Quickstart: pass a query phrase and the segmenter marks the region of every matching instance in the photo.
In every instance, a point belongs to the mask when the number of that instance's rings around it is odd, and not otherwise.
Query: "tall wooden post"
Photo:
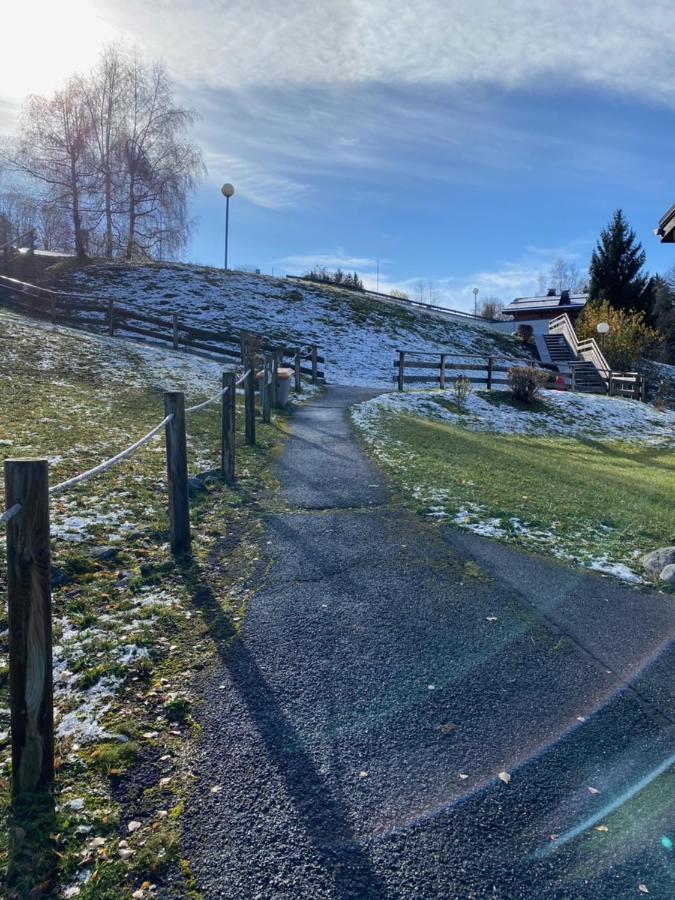
[[[440,354],[440,371],[439,378],[440,388],[443,389],[445,388],[445,366],[446,354]]]
[[[22,509],[7,524],[7,562],[10,702],[12,753],[12,791],[15,798],[49,785],[54,778],[54,754],[51,603],[48,477],[47,460],[6,460],[5,465],[5,495],[7,509],[20,502]]]
[[[405,354],[403,351],[399,351],[398,383],[398,390],[403,392],[404,388],[404,383],[405,361]]]
[[[255,445],[256,440],[255,435],[255,361],[254,357],[248,356],[245,365],[249,373],[244,383],[245,397],[245,440],[247,445]]]
[[[178,315],[174,312],[172,315],[172,329],[173,349],[177,351],[179,347],[178,328]]]
[[[109,335],[112,336],[114,335],[114,327],[115,323],[114,312],[114,300],[109,298],[108,303],[108,327]]]
[[[318,356],[316,344],[311,347],[311,356],[312,378],[312,383],[317,385],[318,381]]]
[[[229,485],[235,481],[235,429],[236,407],[236,392],[235,375],[231,372],[224,372],[222,378],[222,387],[227,389],[222,397],[221,446],[221,473]]]
[[[261,394],[262,408],[262,419],[263,423],[268,423],[271,421],[272,397],[273,386],[272,371],[273,367],[271,354],[266,353],[264,357],[263,373]]]
[[[301,380],[301,355],[300,350],[298,347],[294,353],[294,389],[295,393],[300,393],[302,389]]]
[[[278,408],[278,392],[279,384],[278,371],[283,362],[283,350],[277,348],[274,350],[272,358],[272,405],[274,409]]]
[[[173,414],[173,418],[165,426],[169,504],[170,538],[171,550],[174,555],[188,554],[190,547],[190,531],[188,481],[184,396],[183,392],[164,392],[164,405],[166,415]]]
[[[487,362],[487,389],[490,390],[492,389],[493,373],[493,357],[489,355]]]

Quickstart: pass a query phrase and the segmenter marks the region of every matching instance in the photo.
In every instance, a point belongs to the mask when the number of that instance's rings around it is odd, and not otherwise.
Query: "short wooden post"
[[[265,353],[264,360],[263,373],[261,394],[262,408],[262,419],[263,423],[269,423],[271,420],[271,412],[273,400],[273,382],[272,373],[273,367],[271,354]]]
[[[278,396],[279,380],[278,371],[283,362],[283,350],[278,348],[273,352],[272,363],[272,405],[274,409],[278,408]]]
[[[248,373],[247,377],[244,382],[245,398],[245,441],[247,445],[255,445],[256,440],[255,433],[256,428],[255,417],[255,359],[251,356],[246,359],[246,369]]]
[[[51,322],[55,325],[57,321],[56,302],[55,297],[51,295],[50,300],[50,310]]]
[[[302,389],[301,380],[301,353],[299,348],[294,351],[294,389],[295,393],[300,393]]]
[[[47,786],[53,781],[54,773],[51,589],[49,524],[48,465],[46,460],[6,460],[5,465],[5,495],[7,508],[21,503],[21,511],[7,523],[7,562],[10,702],[12,753],[12,791],[15,798]]]
[[[224,372],[222,378],[222,385],[224,392],[222,396],[221,449],[221,472],[227,483],[232,484],[235,479],[235,431],[236,409],[236,391],[235,376],[233,372]]]
[[[171,550],[174,555],[188,554],[190,547],[190,530],[187,455],[184,401],[184,394],[180,392],[164,392],[164,406],[166,415],[172,414],[173,418],[165,425],[169,504],[170,538]]]
[[[487,389],[490,390],[492,389],[493,373],[493,357],[488,355],[487,368]]]
[[[403,392],[405,383],[404,379],[405,365],[405,354],[403,351],[399,351],[398,381],[398,390]]]
[[[114,313],[114,300],[109,298],[108,303],[108,327],[109,335],[112,336],[114,335],[115,318]]]
[[[445,365],[446,355],[441,353],[440,358],[440,367],[439,380],[440,388],[443,389],[445,388]]]
[[[312,378],[312,383],[317,385],[318,381],[318,356],[316,344],[311,347],[311,356]]]
[[[640,375],[640,399],[643,403],[646,402],[646,396],[647,384],[645,375]]]
[[[174,312],[172,315],[172,329],[173,349],[178,351],[179,347],[179,340],[178,319],[178,315]]]

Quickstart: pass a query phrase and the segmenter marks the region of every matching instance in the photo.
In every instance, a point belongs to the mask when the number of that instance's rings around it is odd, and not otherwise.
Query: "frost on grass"
[[[514,406],[504,392],[474,393],[468,399],[465,411],[460,412],[449,400],[449,394],[439,391],[385,394],[352,408],[352,416],[373,456],[400,480],[403,490],[410,495],[431,521],[447,521],[481,536],[516,542],[544,551],[562,560],[571,560],[595,571],[633,583],[644,581],[635,570],[635,557],[641,555],[609,524],[579,517],[572,526],[554,520],[536,524],[525,517],[505,514],[493,504],[465,498],[478,490],[470,479],[438,485],[421,476],[413,476],[417,460],[414,449],[391,437],[385,423],[403,415],[441,422],[473,432],[555,439],[582,439],[600,445],[620,441],[661,450],[675,447],[675,412],[654,410],[651,406],[634,401],[600,396],[550,392],[544,394],[540,403],[532,410]],[[526,460],[523,460],[523,493],[527,492]]]

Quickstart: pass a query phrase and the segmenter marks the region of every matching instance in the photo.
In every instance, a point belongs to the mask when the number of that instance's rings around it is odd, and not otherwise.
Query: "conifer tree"
[[[646,257],[641,245],[637,240],[635,232],[629,227],[621,209],[617,209],[610,224],[603,231],[591,258],[589,292],[591,301],[607,300],[615,309],[647,311],[650,305],[652,290],[652,280],[643,270]]]

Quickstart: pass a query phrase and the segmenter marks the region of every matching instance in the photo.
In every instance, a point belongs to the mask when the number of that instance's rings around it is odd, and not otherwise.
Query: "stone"
[[[90,556],[97,561],[102,562],[112,560],[118,556],[120,552],[119,548],[108,546],[99,546],[93,548],[90,552]]]
[[[675,584],[675,564],[670,564],[665,566],[659,575],[659,579],[663,582],[670,584]]]
[[[189,496],[193,497],[202,492],[206,490],[206,487],[203,480],[198,477],[189,477],[188,480],[188,490]]]
[[[664,568],[669,566],[675,564],[675,546],[670,546],[657,549],[645,555],[641,561],[644,568],[652,577],[658,577]]]

